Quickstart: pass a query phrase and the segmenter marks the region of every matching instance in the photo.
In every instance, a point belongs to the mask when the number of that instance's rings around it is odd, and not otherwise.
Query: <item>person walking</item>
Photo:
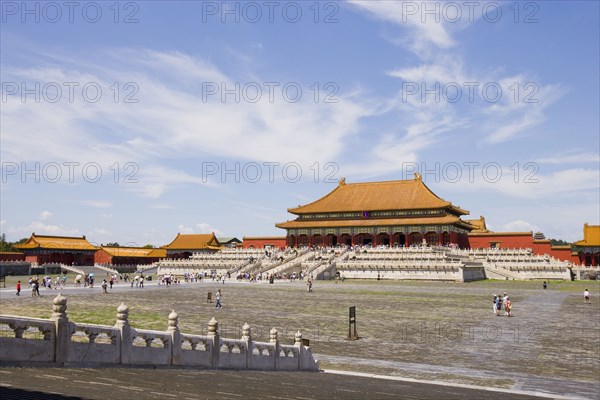
[[[108,284],[106,280],[107,279],[103,279],[102,286],[101,284],[103,291],[104,294],[108,294],[107,289]]]
[[[220,309],[222,308],[221,299],[221,293],[220,289],[219,289],[216,294],[215,299],[216,297],[216,301],[215,308]]]
[[[587,288],[584,291],[584,303],[587,304],[591,304],[590,298],[590,294]]]
[[[499,296],[495,295],[493,297],[493,306],[492,304],[493,311],[494,316],[497,312],[496,313],[497,301],[497,297]]]
[[[500,313],[502,309],[502,298],[501,296],[497,296],[496,301],[496,316],[500,316]]]
[[[504,302],[505,311],[506,311],[505,315],[509,317],[513,316],[511,314],[512,304],[510,300],[511,299],[507,297],[505,301]]]
[[[16,285],[16,292],[17,290],[16,295],[19,296],[20,296],[21,288],[21,281],[19,280]]]

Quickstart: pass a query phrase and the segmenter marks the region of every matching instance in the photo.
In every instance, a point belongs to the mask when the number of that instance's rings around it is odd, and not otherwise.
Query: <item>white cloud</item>
[[[225,233],[218,229],[213,227],[209,224],[205,223],[200,223],[195,225],[198,231],[198,233],[215,233],[215,235],[225,235],[223,234]]]
[[[600,154],[587,151],[584,149],[577,149],[564,152],[557,154],[539,158],[535,160],[536,163],[543,164],[569,164],[592,163],[600,164]]]
[[[437,23],[435,17],[423,18],[423,14],[419,9],[416,13],[411,7],[415,7],[419,8],[424,6],[425,2],[403,1],[377,1],[351,0],[350,4],[361,8],[368,11],[377,18],[386,21],[396,24],[400,27],[404,27],[408,32],[408,40],[399,40],[411,48],[416,52],[422,52],[432,45],[438,48],[447,49],[453,47],[456,43],[450,32],[451,26],[440,19]],[[432,2],[433,5],[440,2]]]
[[[576,168],[561,170],[546,174],[541,174],[538,169],[519,170],[519,174],[515,174],[515,169],[508,166],[495,166],[484,170],[478,167],[473,169],[472,176],[465,170],[459,181],[443,181],[439,184],[449,190],[461,192],[486,193],[496,192],[517,199],[555,199],[558,195],[571,200],[587,192],[597,199],[600,187],[600,170],[594,169]]]
[[[503,232],[525,232],[530,231],[537,232],[539,229],[531,223],[521,220],[516,220],[503,225],[500,231]]]
[[[303,167],[336,159],[345,147],[345,139],[357,133],[359,119],[374,113],[376,108],[357,91],[336,94],[337,103],[314,102],[307,87],[299,103],[292,103],[284,99],[280,89],[274,101],[270,101],[267,87],[263,87],[263,95],[257,103],[224,101],[218,95],[202,99],[202,88],[190,86],[189,82],[214,82],[232,88],[241,77],[225,75],[219,67],[201,59],[180,53],[164,53],[146,50],[112,49],[98,56],[103,58],[102,67],[95,67],[92,60],[76,61],[68,55],[56,58],[57,65],[37,68],[17,68],[9,65],[2,71],[8,80],[31,82],[95,82],[105,89],[105,98],[94,104],[88,103],[80,96],[71,104],[65,99],[58,102],[22,102],[15,95],[3,104],[2,130],[3,134],[2,158],[17,162],[79,162],[74,179],[82,181],[82,167],[91,161],[101,166],[104,179],[121,183],[128,178],[131,182],[121,187],[147,197],[158,198],[173,186],[211,184],[197,170],[189,171],[173,168],[171,164],[183,158],[198,159],[206,162],[219,161],[225,158],[242,161],[299,162]],[[115,102],[109,89],[116,82],[135,82],[139,90],[133,96],[138,103]],[[37,135],[50,130],[52,135]],[[302,132],[302,140],[298,140],[298,132]],[[100,207],[99,203],[89,205]]]
[[[40,219],[42,220],[46,220],[52,217],[53,214],[50,212],[46,210],[45,210],[40,213]]]
[[[207,223],[198,223],[193,227],[188,227],[182,224],[178,224],[178,229],[179,233],[184,234],[194,234],[211,233],[215,232],[215,235],[225,235],[222,231],[216,228]]]
[[[77,236],[81,235],[79,230],[77,229],[59,225],[46,224],[40,221],[34,221],[29,224],[24,226],[8,226],[6,229],[6,233],[14,236],[19,234],[19,237],[29,236],[32,232],[40,235],[73,236]]]

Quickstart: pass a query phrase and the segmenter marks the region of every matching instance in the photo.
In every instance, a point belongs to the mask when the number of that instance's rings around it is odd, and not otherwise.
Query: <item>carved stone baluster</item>
[[[62,365],[69,360],[69,355],[68,353],[70,345],[72,332],[72,327],[66,314],[67,304],[67,298],[60,293],[53,299],[53,313],[50,319],[54,321],[56,335],[54,343],[55,343],[54,350],[54,361],[58,364]]]
[[[128,322],[129,309],[124,302],[117,309],[117,318],[116,327],[119,331],[117,339],[120,355],[120,363],[125,365],[130,364],[133,341],[132,329]]]
[[[220,350],[221,344],[218,329],[218,321],[214,317],[209,321],[208,328],[208,335],[209,341],[211,348],[212,353],[211,362],[211,366],[214,368],[218,368],[219,364]]]
[[[278,331],[274,328],[272,328],[270,332],[270,343],[274,344],[274,349],[272,350],[273,354],[269,353],[271,355],[273,355],[273,365],[275,370],[279,370],[279,363],[280,347],[278,339]]]

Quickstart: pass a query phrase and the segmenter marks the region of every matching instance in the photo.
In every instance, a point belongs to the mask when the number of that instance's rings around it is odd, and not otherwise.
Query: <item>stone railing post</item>
[[[208,328],[208,337],[210,342],[211,350],[211,365],[214,369],[219,367],[219,359],[221,343],[218,331],[218,321],[214,317],[209,321]]]
[[[171,365],[181,365],[181,353],[182,349],[181,344],[182,344],[181,335],[180,331],[178,327],[178,315],[174,310],[169,314],[168,319],[169,319],[167,331],[170,335],[171,339]]]
[[[301,370],[304,368],[304,347],[302,343],[302,333],[298,330],[296,334],[295,335],[294,341],[294,345],[298,350],[298,369]]]
[[[274,328],[272,328],[270,332],[270,343],[274,343],[274,350],[273,352],[274,360],[273,367],[274,365],[274,370],[278,370],[279,369],[280,347],[278,339],[278,331]]]
[[[253,347],[253,343],[251,335],[251,328],[249,324],[245,323],[242,328],[242,339],[246,344],[246,368],[251,370],[252,366],[252,359]]]
[[[64,365],[68,360],[69,350],[71,339],[71,329],[68,317],[66,313],[67,305],[67,298],[60,293],[53,299],[53,313],[51,319],[55,324],[54,358],[54,360],[57,364]]]
[[[132,348],[133,341],[131,328],[128,322],[128,316],[129,310],[123,301],[117,309],[117,321],[115,326],[119,331],[119,337],[117,341],[120,355],[119,359],[120,363],[125,365],[130,364],[131,360]]]

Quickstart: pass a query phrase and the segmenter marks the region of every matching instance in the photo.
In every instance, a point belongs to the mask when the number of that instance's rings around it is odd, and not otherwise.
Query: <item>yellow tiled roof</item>
[[[581,246],[600,247],[600,225],[588,225],[587,222],[584,226],[584,239],[576,242],[573,244],[577,246]]]
[[[479,219],[476,219],[466,220],[464,221],[474,226],[476,228],[471,232],[474,233],[485,233],[490,232],[487,228],[485,221],[485,218],[481,215]]]
[[[431,191],[422,181],[421,177],[417,174],[414,180],[404,180],[373,182],[355,183],[346,184],[345,179],[341,179],[339,185],[333,191],[321,198],[306,205],[288,209],[289,213],[298,214],[333,212],[347,212],[401,210],[426,209],[436,209],[450,207],[458,213],[466,216],[469,211],[463,210],[440,198]]]
[[[360,226],[364,227],[379,226],[417,225],[460,224],[466,227],[471,227],[466,224],[458,217],[450,215],[439,217],[413,218],[397,218],[375,219],[347,220],[294,220],[276,224],[277,227],[285,229],[304,228],[342,227],[347,227]]]
[[[166,249],[138,248],[140,247],[101,247],[105,252],[114,257],[133,257],[156,258],[166,257]]]
[[[168,250],[201,250],[205,249],[212,250],[219,250],[221,247],[214,233],[208,234],[180,234],[178,233],[175,239],[170,244],[161,247]]]
[[[79,237],[65,237],[59,236],[37,235],[34,233],[27,242],[19,245],[14,245],[15,248],[22,249],[32,249],[37,248],[56,249],[79,250],[97,250],[99,247],[93,245],[86,240],[85,236]]]

